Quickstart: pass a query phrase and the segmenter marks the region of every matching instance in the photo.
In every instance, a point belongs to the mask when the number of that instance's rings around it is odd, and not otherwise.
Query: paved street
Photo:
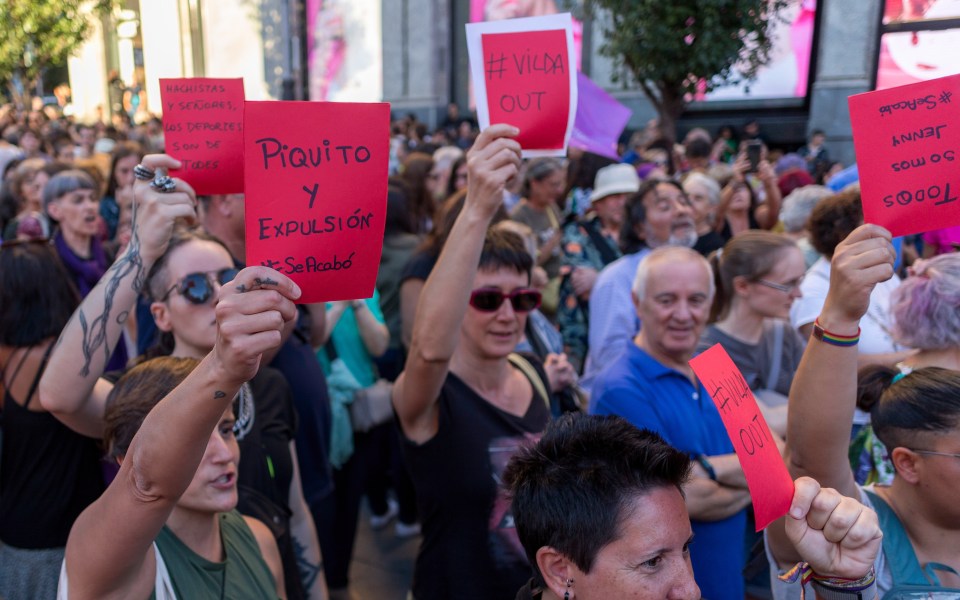
[[[400,539],[395,536],[393,523],[379,531],[372,531],[369,525],[369,512],[365,502],[361,514],[353,560],[350,575],[354,596],[359,600],[405,600],[412,576],[413,565],[421,538],[417,537]]]

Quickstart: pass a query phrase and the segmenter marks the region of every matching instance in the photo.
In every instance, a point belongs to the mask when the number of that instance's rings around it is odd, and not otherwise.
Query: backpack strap
[[[513,352],[508,355],[508,361],[515,367],[519,369],[530,382],[536,392],[544,401],[547,409],[552,415],[551,398],[544,381],[537,370],[531,362],[525,357],[519,353]]]

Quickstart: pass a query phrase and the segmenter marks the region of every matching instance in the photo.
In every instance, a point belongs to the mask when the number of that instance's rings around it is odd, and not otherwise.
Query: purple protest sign
[[[617,145],[619,137],[632,115],[632,111],[621,104],[583,74],[578,72],[578,102],[576,115],[569,145],[590,152],[618,160]]]

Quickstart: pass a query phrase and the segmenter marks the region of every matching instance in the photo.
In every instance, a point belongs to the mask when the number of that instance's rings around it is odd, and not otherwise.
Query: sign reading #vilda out
[[[385,225],[389,148],[389,103],[359,103],[252,101],[245,103],[244,126],[244,162],[247,264],[268,266],[292,278],[303,291],[301,303],[367,298],[373,295],[380,258]]]

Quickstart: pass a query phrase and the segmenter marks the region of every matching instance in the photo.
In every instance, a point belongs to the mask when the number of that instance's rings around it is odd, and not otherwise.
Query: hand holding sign
[[[848,100],[859,169],[865,221],[884,226],[896,237],[960,224],[960,137],[960,113],[953,103],[955,98],[960,102],[960,74],[910,85],[852,96]]]
[[[181,162],[180,168],[170,174],[181,178],[191,184],[198,194],[226,194],[243,192],[243,118],[244,92],[242,79],[187,78],[183,79],[160,79],[161,97],[164,113],[164,135],[166,152]]]
[[[574,62],[572,20],[569,13],[557,15],[466,24],[472,78],[477,97],[479,122],[482,130],[495,123],[509,123],[520,128],[519,140],[524,157],[565,155],[576,112],[577,100],[576,69]]]
[[[746,381],[722,346],[717,344],[693,359],[689,363],[716,405],[743,469],[754,507],[757,532],[787,513],[794,493],[794,486],[780,453],[775,439],[762,415],[755,399]]]

